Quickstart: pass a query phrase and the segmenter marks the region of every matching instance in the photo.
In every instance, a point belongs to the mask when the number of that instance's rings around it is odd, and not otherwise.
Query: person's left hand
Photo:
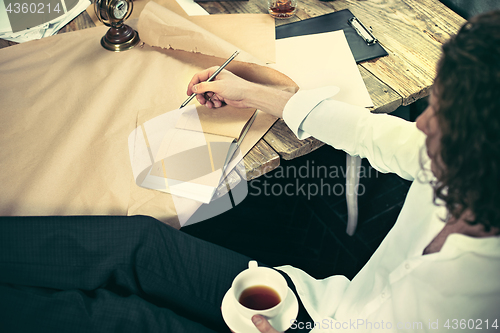
[[[269,323],[267,319],[260,315],[255,315],[252,317],[252,321],[258,330],[262,333],[280,333],[272,327]]]

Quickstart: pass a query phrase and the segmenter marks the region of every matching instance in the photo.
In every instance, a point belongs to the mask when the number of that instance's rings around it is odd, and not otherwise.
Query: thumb
[[[261,333],[278,333],[269,323],[263,316],[259,315],[255,315],[252,317],[252,321],[257,328]]]
[[[217,93],[216,89],[217,87],[217,83],[215,82],[200,82],[192,87],[193,92],[197,94],[202,94],[208,92],[212,92]]]

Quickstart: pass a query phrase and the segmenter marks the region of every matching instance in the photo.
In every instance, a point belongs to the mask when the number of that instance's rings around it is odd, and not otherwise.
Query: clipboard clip
[[[373,35],[356,17],[353,17],[348,20],[348,24],[352,26],[360,37],[369,45],[373,45],[374,44],[378,41]]]

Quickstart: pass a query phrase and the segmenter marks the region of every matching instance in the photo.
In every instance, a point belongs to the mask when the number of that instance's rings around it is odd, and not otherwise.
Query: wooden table
[[[276,20],[276,26],[321,15],[347,8],[367,26],[372,28],[372,31],[389,54],[388,56],[364,62],[358,66],[374,104],[372,111],[384,113],[392,112],[401,105],[408,105],[417,100],[428,95],[435,75],[435,67],[440,55],[441,44],[456,32],[465,20],[436,0],[339,0],[328,2],[316,0],[299,0],[298,11],[295,17],[283,20]],[[313,138],[298,140],[281,119],[270,130],[244,158],[247,180],[253,179],[278,167],[281,158],[288,160],[304,155],[322,146],[322,142]],[[240,13],[267,13],[265,0],[249,0],[247,1],[215,2],[205,2],[199,4],[211,14]],[[59,32],[63,33],[95,26],[87,13],[83,12]],[[0,48],[15,44],[0,39]],[[238,176],[233,173],[231,182],[239,182]]]

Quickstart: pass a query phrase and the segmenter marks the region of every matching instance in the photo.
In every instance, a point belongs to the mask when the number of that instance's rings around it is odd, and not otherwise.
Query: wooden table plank
[[[4,39],[0,39],[0,49],[11,46],[19,44],[20,43],[9,41]]]
[[[324,143],[312,137],[302,140],[297,139],[297,138],[282,119],[279,119],[263,138],[280,156],[286,160],[290,160],[304,155],[324,145]]]
[[[65,26],[61,29],[59,30],[58,34],[61,33],[69,32],[74,31],[81,30],[94,27],[96,26],[86,11],[83,11],[81,14],[71,21]]]
[[[377,113],[389,113],[394,111],[401,105],[402,99],[400,95],[392,89],[384,84],[377,78],[367,70],[361,65],[358,65],[358,69],[363,79],[374,105],[370,110]]]
[[[280,164],[280,160],[279,156],[268,144],[264,139],[261,139],[243,159],[244,162],[246,178],[248,180],[254,179],[277,168]],[[245,178],[245,175],[241,175]]]

